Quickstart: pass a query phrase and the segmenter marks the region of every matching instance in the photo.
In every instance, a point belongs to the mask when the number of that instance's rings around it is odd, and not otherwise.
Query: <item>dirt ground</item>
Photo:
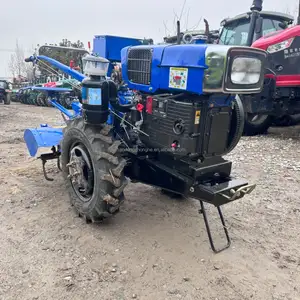
[[[217,255],[210,249],[202,217],[198,214],[199,202],[192,200],[175,200],[161,194],[158,189],[140,184],[130,184],[126,190],[127,201],[118,215],[103,224],[93,225],[87,224],[72,210],[62,182],[61,174],[51,165],[51,176],[56,177],[54,182],[46,182],[42,175],[41,162],[30,157],[23,140],[24,128],[39,126],[42,122],[54,125],[60,124],[62,119],[56,109],[15,104],[0,107],[0,216],[0,300],[51,299],[93,299],[110,300],[133,299],[166,300],[171,299],[240,300],[244,299],[265,300],[295,300],[300,299],[300,152],[300,127],[272,128],[267,136],[243,138],[236,149],[228,157],[233,160],[233,174],[241,178],[246,178],[252,183],[257,183],[257,187],[253,193],[242,200],[226,205],[223,209],[232,239],[232,247]],[[224,243],[215,209],[209,209],[217,244]]]

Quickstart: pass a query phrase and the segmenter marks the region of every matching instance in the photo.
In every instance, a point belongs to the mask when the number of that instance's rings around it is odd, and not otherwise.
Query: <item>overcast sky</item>
[[[8,61],[17,39],[28,54],[33,45],[47,43],[57,43],[64,38],[74,41],[79,39],[87,45],[88,40],[92,43],[94,35],[102,35],[107,34],[143,38],[153,38],[155,42],[161,41],[166,32],[164,22],[167,24],[167,28],[174,33],[175,29],[173,25],[174,11],[180,16],[184,0],[112,0],[108,1],[100,0],[23,0],[0,0],[0,26],[1,30],[0,55],[0,76],[10,76],[8,68]],[[209,21],[211,29],[218,29],[221,20],[226,17],[235,15],[249,10],[252,0],[187,0],[181,22],[184,28],[189,10],[189,20],[187,25],[189,29],[195,26],[201,17],[205,18]],[[298,0],[264,0],[264,10],[276,10],[282,12],[289,11],[293,13],[297,7]],[[197,29],[205,29],[202,21]]]

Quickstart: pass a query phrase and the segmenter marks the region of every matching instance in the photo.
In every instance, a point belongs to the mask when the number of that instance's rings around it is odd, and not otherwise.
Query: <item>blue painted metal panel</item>
[[[95,53],[100,56],[105,58],[113,62],[121,62],[121,49],[125,47],[130,46],[142,45],[142,40],[134,38],[122,37],[118,36],[102,35],[96,35],[93,41],[93,53]]]
[[[82,112],[82,104],[79,102],[75,101],[74,100],[71,104],[72,109],[74,112],[76,116],[81,116]]]
[[[185,90],[192,93],[201,94],[203,93],[202,88],[202,83],[204,79],[204,70],[208,68],[205,63],[205,56],[208,45],[204,44],[189,44],[185,45],[167,45],[145,46],[136,46],[131,48],[145,49],[153,48],[152,56],[151,77],[151,81],[150,85],[136,84],[131,82],[128,76],[127,60],[128,50],[132,47],[127,47],[121,50],[122,64],[122,72],[123,80],[127,83],[129,88],[139,90],[150,93],[154,93],[158,91],[177,91],[181,92]],[[187,68],[187,87],[183,88],[175,88],[169,85],[170,78],[170,68]]]
[[[33,129],[26,129],[24,133],[24,139],[30,154],[33,158],[36,155],[39,148],[45,147],[49,148],[50,147],[59,145],[59,144],[63,137],[63,133],[62,128],[53,128],[47,126]]]

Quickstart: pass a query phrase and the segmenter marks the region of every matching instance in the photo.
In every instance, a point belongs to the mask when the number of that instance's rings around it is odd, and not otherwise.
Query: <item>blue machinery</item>
[[[150,40],[144,40],[133,38],[114,36],[102,35],[98,35],[94,37],[93,44],[93,53],[99,55],[97,56],[103,57],[107,59],[111,62],[107,74],[109,78],[113,67],[113,63],[121,63],[121,58],[120,54],[122,49],[128,46],[136,46],[146,44],[153,42]]]
[[[63,137],[63,128],[53,128],[44,123],[38,128],[26,129],[24,133],[24,139],[28,149],[29,153],[32,157],[36,156],[39,148],[51,148],[52,153],[41,154],[39,157],[42,161],[44,175],[47,180],[52,181],[53,179],[48,177],[45,169],[45,165],[48,160],[54,159],[58,159],[58,167],[60,153],[59,144]],[[111,73],[114,62],[121,62],[121,49],[127,46],[134,45],[141,45],[148,42],[139,39],[111,36],[95,36],[93,46],[93,54],[107,58],[110,62],[108,73],[108,77]],[[29,87],[33,90],[36,90],[46,92],[51,99],[51,105],[60,110],[63,116],[65,115],[69,120],[81,115],[81,109],[82,105],[78,102],[73,102],[72,107],[73,113],[72,113],[57,102],[57,98],[60,93],[71,92],[72,89],[40,87]],[[35,63],[40,60],[50,63],[54,67],[59,69],[68,75],[81,82],[87,77],[81,73],[49,57],[41,55],[42,56],[31,56],[24,61]],[[132,92],[125,88],[121,88],[118,94],[120,103],[123,104],[127,104],[133,96]],[[112,125],[114,117],[114,114],[110,114],[107,123]],[[117,114],[120,116],[123,114],[119,113]],[[109,106],[111,110],[113,108]]]
[[[114,162],[117,167],[110,169],[111,173],[101,178],[100,182],[111,178],[111,182],[117,189],[113,190],[115,197],[122,197],[113,172],[120,181],[122,169],[125,176],[135,181],[155,186],[174,193],[194,198],[199,200],[210,244],[214,252],[220,252],[230,246],[230,240],[220,206],[239,199],[252,192],[256,185],[250,185],[245,181],[231,178],[231,162],[221,157],[233,150],[242,135],[243,109],[241,102],[235,99],[234,94],[243,94],[259,93],[263,88],[266,53],[260,50],[244,47],[221,46],[200,44],[189,45],[131,46],[132,40],[126,46],[122,43],[121,57],[123,78],[130,89],[139,91],[143,96],[137,101],[127,101],[132,92],[125,90],[115,94],[119,97],[110,97],[110,91],[117,91],[117,87],[104,80],[106,91],[109,87],[109,93],[103,94],[104,88],[96,89],[95,77],[90,77],[89,100],[95,108],[101,108],[101,116],[108,110],[107,124],[113,124],[121,139],[110,142],[118,144],[127,139],[138,152],[125,151],[122,155],[123,162],[113,155],[118,151],[112,146],[107,148],[108,153],[102,153],[107,139],[102,133],[98,134],[100,148],[95,148],[89,155],[100,150],[100,159],[107,159],[107,163]],[[48,159],[57,159],[60,168],[59,157],[62,157],[64,176],[75,176],[70,170],[77,168],[78,157],[73,161],[71,148],[66,151],[59,146],[63,136],[63,129],[52,128],[42,124],[40,128],[26,130],[24,136],[30,155],[35,157],[39,147],[52,147],[52,153],[42,154],[43,169],[45,174],[45,164]],[[227,245],[219,251],[215,249],[203,201],[216,206],[224,229]],[[69,138],[70,145],[74,144],[72,132],[72,119],[84,114],[86,102],[73,104],[74,114],[67,111],[55,101],[55,89],[53,93],[52,105],[59,109],[69,119],[63,143]],[[112,213],[102,201],[111,201],[111,195],[107,198],[97,197],[104,210],[99,212],[100,206],[94,207],[95,201],[91,201],[85,217],[93,221],[95,215],[101,218]],[[85,76],[47,57],[37,56],[25,60],[34,62],[39,59],[44,60],[80,81],[87,82]],[[113,116],[122,114],[130,126],[123,132],[120,126],[121,120]],[[87,183],[86,191],[91,191],[96,185],[93,177]],[[143,122],[142,131],[137,132],[134,123]],[[118,209],[120,200],[113,198],[114,212]],[[82,155],[83,159],[88,157],[83,148],[75,147]],[[87,174],[94,177],[94,172],[89,163]],[[87,126],[92,126],[88,119],[78,118],[78,122],[86,121]],[[165,149],[169,151],[154,152],[150,149]],[[76,169],[76,176],[82,174],[81,170]],[[87,138],[88,147],[93,147]],[[82,201],[79,196],[73,201]],[[97,127],[92,127],[94,134]],[[82,134],[89,134],[82,129]],[[110,188],[107,193],[112,193]]]

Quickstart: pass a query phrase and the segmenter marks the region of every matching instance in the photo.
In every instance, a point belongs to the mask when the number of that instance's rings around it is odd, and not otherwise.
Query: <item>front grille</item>
[[[129,50],[127,64],[128,79],[133,83],[139,84],[150,85],[151,79],[151,72],[152,54],[152,50],[151,48],[147,49],[134,49],[134,48]]]

